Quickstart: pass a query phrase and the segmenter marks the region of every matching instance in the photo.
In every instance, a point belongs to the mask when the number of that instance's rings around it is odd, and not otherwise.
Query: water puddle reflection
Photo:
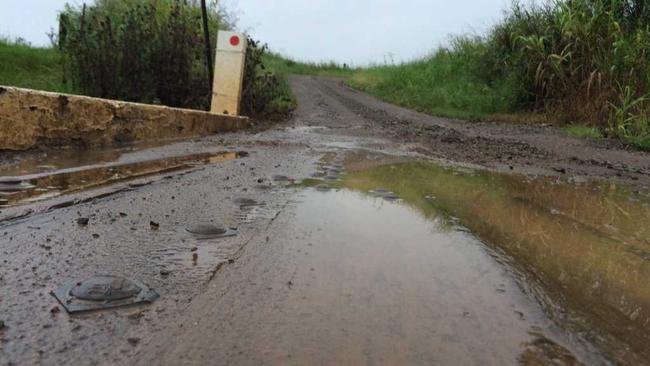
[[[0,177],[5,176],[20,176],[51,172],[52,171],[77,167],[112,162],[116,162],[124,156],[128,154],[169,144],[172,140],[166,140],[162,141],[155,141],[96,148],[88,149],[81,149],[73,148],[65,150],[50,150],[39,152],[34,152],[27,156],[19,159],[17,163],[0,167]]]
[[[596,342],[616,362],[626,364],[640,364],[650,359],[650,238],[650,197],[647,192],[621,187],[614,184],[567,184],[548,179],[530,179],[525,177],[461,169],[444,168],[427,162],[412,162],[378,167],[349,173],[341,185],[375,196],[378,190],[392,192],[407,204],[432,220],[442,220],[451,232],[459,226],[465,227],[496,250],[507,254],[516,268],[527,275],[522,285],[532,292],[556,321]]]
[[[383,196],[342,189],[321,192],[314,187],[300,193],[287,235],[295,239],[296,270],[289,284],[292,292],[276,307],[282,309],[283,319],[266,319],[252,340],[254,347],[263,347],[265,334],[273,334],[273,344],[280,344],[277,357],[290,353],[294,363],[347,364],[375,364],[508,365],[520,363],[527,365],[575,365],[599,363],[603,361],[586,343],[572,339],[553,325],[539,305],[519,287],[515,276],[494,259],[502,256],[482,244],[473,234],[450,225],[443,217],[429,215],[398,200],[386,200]],[[396,187],[384,182],[387,191],[403,193]],[[358,175],[352,172],[347,182],[356,182]],[[370,186],[377,187],[374,181],[364,180]],[[273,324],[274,329],[266,329],[266,323]]]
[[[188,169],[198,164],[211,164],[223,162],[238,158],[245,153],[235,152],[219,152],[215,153],[203,153],[126,163],[114,162],[89,165],[49,171],[35,174],[18,176],[0,176],[0,206],[10,206],[38,201],[69,193],[138,178],[154,174]]]

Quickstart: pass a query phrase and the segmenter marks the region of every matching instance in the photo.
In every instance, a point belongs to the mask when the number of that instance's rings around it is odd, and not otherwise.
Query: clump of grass
[[[650,152],[650,136],[643,136],[639,137],[630,137],[626,139],[626,142],[635,147],[641,150]]]
[[[265,62],[268,54],[267,49],[267,45],[261,44],[249,37],[245,65],[244,75],[245,80],[242,93],[242,112],[247,115],[262,118],[281,119],[293,110],[296,106],[295,98],[289,86],[286,72],[269,67]]]
[[[563,129],[570,135],[577,137],[587,137],[599,139],[603,137],[602,131],[597,128],[592,126],[588,126],[581,124],[570,124]]]
[[[648,95],[650,91],[650,29],[647,25],[650,20],[650,9],[644,0],[557,0],[541,6],[524,6],[516,4],[505,20],[494,28],[485,40],[491,51],[487,69],[503,76],[515,76],[523,87],[519,97],[522,107],[538,109],[553,116],[561,122],[575,121],[598,127],[608,135],[627,141],[650,136],[650,130],[647,116],[650,106]]]

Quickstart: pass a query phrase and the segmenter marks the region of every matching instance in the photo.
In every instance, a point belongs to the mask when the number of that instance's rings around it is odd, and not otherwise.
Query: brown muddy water
[[[309,244],[295,274],[292,292],[281,306],[285,314],[296,314],[279,323],[269,318],[269,330],[264,324],[252,338],[257,352],[266,353],[272,363],[279,362],[286,352],[291,354],[291,364],[376,364],[389,365],[410,364],[473,365],[548,364],[569,365],[605,363],[592,348],[564,334],[545,315],[543,309],[520,289],[513,274],[495,260],[501,256],[490,250],[468,231],[448,224],[443,217],[427,215],[407,204],[344,189],[325,192],[313,188],[301,194],[290,230]]]
[[[214,164],[238,158],[243,153],[235,152],[223,152],[201,153],[129,162],[116,161],[121,155],[116,149],[90,154],[91,159],[99,159],[100,163],[96,163],[89,165],[78,165],[88,162],[87,158],[72,158],[76,155],[58,156],[47,163],[57,165],[36,165],[33,160],[26,160],[17,167],[11,167],[0,171],[0,207],[4,207],[33,202],[47,199],[65,194],[138,178],[150,175],[181,170],[190,168],[197,164]],[[6,175],[13,172],[31,172],[26,175]],[[105,158],[109,162],[102,162]]]
[[[90,149],[79,148],[59,149],[29,152],[22,156],[14,157],[15,162],[0,166],[0,176],[19,176],[50,172],[56,170],[66,169],[112,162],[119,163],[125,163],[131,161],[135,153],[142,152],[149,154],[156,148],[163,148],[175,142],[183,142],[183,140],[172,139],[166,140],[140,142],[121,144]]]
[[[545,364],[559,358],[566,364],[579,360],[587,364],[607,363],[585,344],[595,345],[606,358],[618,364],[650,364],[650,199],[648,192],[608,184],[573,183],[457,168],[445,168],[426,162],[412,162],[377,167],[350,173],[335,187],[346,187],[341,191],[312,193],[308,210],[298,216],[302,225],[323,227],[323,240],[332,243],[318,255],[327,266],[327,281],[323,280],[322,300],[343,313],[333,315],[345,323],[359,321],[359,326],[374,334],[373,342],[383,338],[390,346],[377,355],[397,364],[414,361],[403,357],[419,355],[432,362],[443,363],[511,364],[514,358],[526,364]]]

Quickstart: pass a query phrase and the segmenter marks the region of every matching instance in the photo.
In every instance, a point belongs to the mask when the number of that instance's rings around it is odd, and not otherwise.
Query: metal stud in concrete
[[[68,313],[73,313],[89,311],[100,310],[133,305],[141,303],[148,303],[152,302],[160,296],[157,293],[139,281],[114,275],[99,275],[83,281],[72,281],[52,292],[52,295],[58,300]]]
[[[227,237],[236,236],[238,231],[229,229],[213,224],[206,223],[204,224],[199,224],[187,227],[186,231],[194,235],[198,239],[217,239]]]

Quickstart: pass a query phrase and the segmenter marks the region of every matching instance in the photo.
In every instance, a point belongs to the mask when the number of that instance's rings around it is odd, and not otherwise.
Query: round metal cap
[[[116,276],[104,275],[102,276],[96,276],[79,283],[70,290],[70,295],[80,300],[95,301],[112,301],[125,299],[133,297],[139,294],[143,290],[140,286],[130,280]]]

